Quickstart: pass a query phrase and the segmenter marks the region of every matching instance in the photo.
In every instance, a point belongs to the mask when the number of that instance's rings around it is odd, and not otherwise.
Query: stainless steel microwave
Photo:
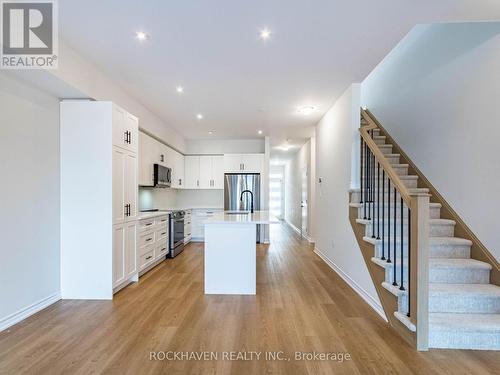
[[[154,187],[161,187],[165,188],[171,186],[172,173],[172,169],[158,164],[154,164]]]

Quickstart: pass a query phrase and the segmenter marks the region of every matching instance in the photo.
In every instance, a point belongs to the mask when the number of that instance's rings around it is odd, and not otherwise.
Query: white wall
[[[0,155],[0,174],[2,178],[0,186],[0,226],[1,230],[0,261],[0,329],[13,321],[6,319],[10,315],[21,311],[41,301],[48,302],[58,298],[60,290],[60,245],[59,180],[59,103],[57,99],[14,79],[7,72],[0,72],[0,114],[1,118]]]
[[[308,175],[307,188],[307,197],[308,202],[311,202],[311,186],[310,182],[311,174],[311,140],[308,140],[285,165],[285,220],[296,228],[300,230],[302,225],[302,211],[301,207],[302,195],[302,179],[304,170],[307,170]],[[305,233],[309,238],[309,235],[312,224],[310,211],[312,206],[308,204],[307,232]]]
[[[368,77],[362,84],[362,103],[370,109],[408,155],[490,251],[500,260],[500,240],[497,217],[500,210],[500,201],[496,198],[500,189],[500,182],[498,145],[500,140],[500,128],[498,118],[498,106],[500,102],[500,22],[490,23],[429,25],[417,26]]]
[[[194,140],[190,140],[186,141],[186,154],[214,154],[237,153],[265,153],[265,138],[261,139],[243,139],[245,140],[232,139]]]
[[[382,309],[375,289],[349,221],[349,197],[348,192],[351,186],[351,164],[355,156],[352,152],[352,144],[357,136],[357,130],[359,126],[360,84],[354,84],[339,98],[318,124],[316,128],[316,205],[315,226],[314,231],[315,235],[316,251],[359,293],[373,306],[380,312]],[[321,179],[322,183],[317,182]]]

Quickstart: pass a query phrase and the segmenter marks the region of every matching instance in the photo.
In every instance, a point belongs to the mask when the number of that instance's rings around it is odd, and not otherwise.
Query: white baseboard
[[[333,262],[319,249],[316,246],[314,252],[342,278],[357,294],[361,296],[365,302],[387,322],[388,321],[385,315],[382,305],[376,300],[368,293],[358,284],[345,273]]]
[[[290,226],[291,229],[294,230],[297,234],[301,235],[301,231],[289,221],[285,219],[285,223]],[[309,236],[307,235],[302,236],[310,243],[314,243],[315,241]]]
[[[1,319],[0,320],[0,332],[27,318],[32,315],[42,310],[52,304],[62,299],[60,292],[58,292],[34,303],[22,309],[15,313]]]

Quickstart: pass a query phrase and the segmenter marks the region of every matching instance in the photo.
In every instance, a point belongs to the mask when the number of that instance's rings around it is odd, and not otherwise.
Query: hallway
[[[365,374],[370,373],[423,374],[489,374],[500,368],[500,357],[494,352],[435,350],[419,353],[409,346],[332,270],[313,251],[313,247],[285,225],[273,225],[271,229],[272,245],[258,245],[257,296],[204,296],[203,291],[203,245],[192,243],[176,259],[169,259],[141,278],[139,283],[119,292],[113,301],[60,301],[0,334],[0,374],[148,374],[157,373],[180,374],[257,374],[270,373],[293,374]],[[162,357],[159,352],[202,352],[211,350],[219,356],[217,360],[150,360],[150,356]],[[341,353],[343,360],[295,360],[293,352]],[[221,360],[221,353],[229,351],[256,352],[262,352],[259,361],[254,357],[246,361]],[[275,352],[284,361],[264,359],[265,352]]]

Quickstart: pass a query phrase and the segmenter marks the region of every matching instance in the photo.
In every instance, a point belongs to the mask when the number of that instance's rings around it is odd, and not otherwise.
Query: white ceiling
[[[187,139],[215,138],[256,138],[259,128],[274,139],[274,144],[280,144],[284,138],[302,139],[310,136],[310,130],[351,82],[360,82],[415,24],[443,21],[500,19],[500,7],[497,0],[360,0],[356,1],[338,0],[262,0],[246,1],[224,0],[185,1],[91,0],[65,0],[59,2],[61,38],[84,57],[95,65]],[[319,108],[312,116],[302,116],[295,111],[298,105],[313,104]],[[266,42],[259,40],[258,31],[267,26],[272,32],[272,38]],[[151,35],[149,40],[139,43],[133,36],[140,29]],[[176,94],[177,84],[186,88],[183,95]],[[196,113],[204,114],[204,120],[196,120]],[[217,131],[211,136],[207,135],[209,130]]]

